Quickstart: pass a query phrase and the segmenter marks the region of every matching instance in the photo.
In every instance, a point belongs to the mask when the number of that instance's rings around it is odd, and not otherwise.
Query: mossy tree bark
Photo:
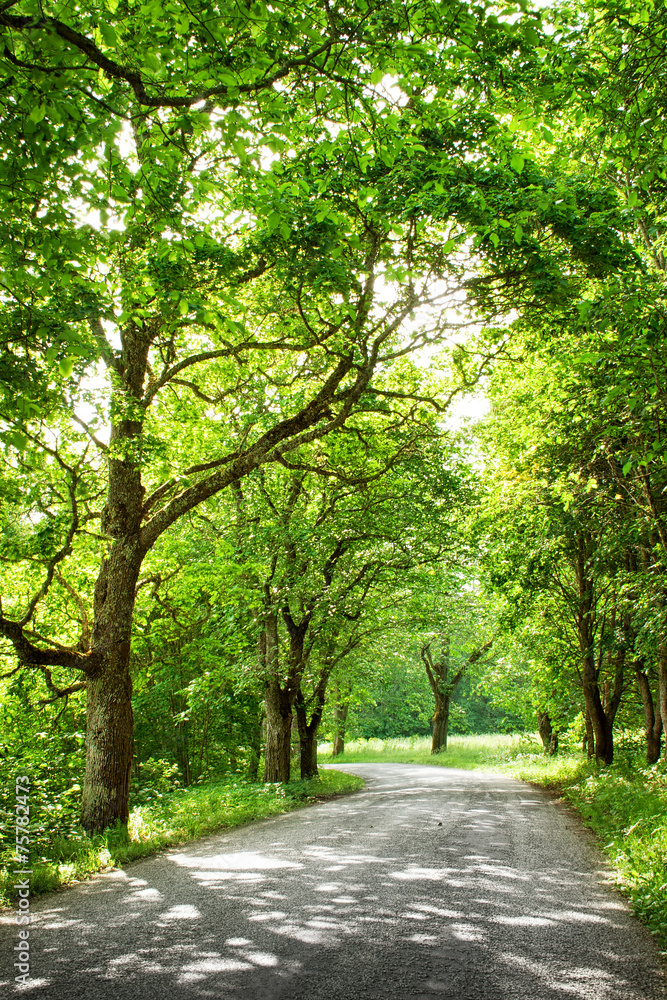
[[[293,708],[296,689],[292,682],[289,670],[285,679],[281,679],[278,622],[278,617],[275,609],[270,608],[266,613],[264,629],[261,634],[259,644],[260,665],[265,677],[266,740],[265,749],[264,782],[288,782],[290,777],[291,735],[293,716]]]

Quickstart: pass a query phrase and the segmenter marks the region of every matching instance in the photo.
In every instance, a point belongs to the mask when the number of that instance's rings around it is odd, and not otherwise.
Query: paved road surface
[[[367,789],[345,798],[207,838],[39,900],[33,906],[31,984],[20,993],[57,1000],[288,1000],[663,1000],[667,995],[656,951],[648,934],[631,918],[618,896],[603,885],[604,875],[577,824],[563,808],[526,784],[493,775],[434,767],[383,764],[346,766],[366,779]],[[0,989],[9,996],[16,926],[5,916],[0,924]]]

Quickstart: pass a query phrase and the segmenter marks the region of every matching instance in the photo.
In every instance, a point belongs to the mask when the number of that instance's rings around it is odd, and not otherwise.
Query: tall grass
[[[616,884],[628,897],[635,913],[650,929],[663,949],[667,949],[667,762],[663,761],[651,766],[645,764],[641,734],[630,733],[618,740],[614,764],[604,769],[585,758],[579,749],[567,748],[552,757],[546,756],[538,739],[533,735],[454,736],[446,751],[431,756],[429,738],[419,737],[384,740],[359,740],[348,743],[344,754],[333,759],[337,764],[368,762],[418,763],[438,766],[491,771],[531,782],[559,793],[579,814],[585,824],[595,833],[600,848],[611,866]],[[323,761],[332,761],[330,744],[321,748]]]

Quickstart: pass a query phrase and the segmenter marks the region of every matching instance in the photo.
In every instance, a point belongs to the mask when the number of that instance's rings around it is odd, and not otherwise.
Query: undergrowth
[[[634,912],[650,929],[663,949],[667,949],[667,761],[646,765],[641,733],[627,733],[617,738],[614,764],[605,768],[588,761],[577,747],[566,747],[553,757],[546,756],[538,739],[531,735],[456,736],[451,738],[447,751],[431,756],[429,738],[421,737],[382,740],[376,739],[349,742],[343,755],[334,758],[336,764],[371,762],[413,763],[491,771],[531,782],[559,793],[580,815],[584,823],[593,831],[612,870],[615,882],[628,896]],[[331,746],[323,745],[321,759],[331,762]]]

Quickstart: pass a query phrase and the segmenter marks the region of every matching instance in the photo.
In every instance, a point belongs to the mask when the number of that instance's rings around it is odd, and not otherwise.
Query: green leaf
[[[76,362],[77,358],[73,356],[68,356],[65,358],[60,360],[59,365],[60,373],[65,377],[71,376],[75,362]]]
[[[4,437],[7,443],[11,445],[19,451],[23,451],[27,444],[27,437],[19,431],[13,430],[5,434]]]
[[[115,29],[110,25],[104,22],[99,22],[98,26],[103,39],[108,46],[117,46],[117,37]]]
[[[497,233],[493,232],[489,234],[489,237],[494,246],[494,247],[498,247],[499,243],[499,237]]]
[[[46,107],[44,103],[40,103],[39,105],[35,105],[32,109],[29,115],[29,119],[34,123],[38,123],[44,119],[46,112]]]
[[[512,156],[510,163],[511,168],[517,172],[517,173],[521,173],[524,167],[525,160],[523,156],[517,153]]]
[[[603,355],[593,352],[584,352],[578,356],[576,360],[579,362],[587,364],[596,364],[602,359]]]
[[[514,232],[514,239],[517,244],[520,245],[522,241],[523,235],[523,230],[521,224],[516,224]]]

